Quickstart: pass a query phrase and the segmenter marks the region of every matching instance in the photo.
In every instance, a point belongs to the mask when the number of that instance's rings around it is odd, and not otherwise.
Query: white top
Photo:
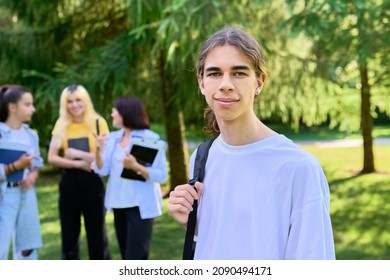
[[[133,184],[131,180],[121,178],[120,176],[123,169],[122,161],[128,148],[122,148],[118,142],[115,146],[113,155],[112,156],[112,163],[111,167],[109,180],[107,185],[107,189],[105,199],[105,203],[107,208],[125,208],[139,206],[137,197],[137,193]]]
[[[123,169],[122,161],[125,151],[130,148],[122,149],[119,144],[124,132],[123,129],[109,133],[102,154],[103,166],[100,170],[94,163],[94,171],[101,176],[105,176],[109,175],[105,197],[105,206],[109,211],[113,208],[126,208],[139,206],[141,218],[146,219],[153,218],[162,215],[162,197],[160,183],[164,183],[167,179],[168,174],[167,169],[167,165],[165,151],[160,154],[155,165],[147,167],[149,172],[149,179],[145,181],[125,179],[120,176]],[[135,130],[131,132],[130,137],[138,137],[151,139],[155,140],[159,139],[159,135],[151,130],[145,129],[140,130]]]
[[[254,143],[241,146],[231,146],[224,143],[220,136],[215,140],[210,149],[206,167],[206,172],[203,191],[198,210],[198,232],[195,259],[317,259],[335,259],[332,229],[329,212],[330,196],[328,184],[318,160],[282,135],[276,135]],[[195,151],[191,158],[191,171],[193,168]]]

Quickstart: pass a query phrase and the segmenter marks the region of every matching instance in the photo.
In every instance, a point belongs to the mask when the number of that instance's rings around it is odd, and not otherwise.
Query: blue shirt
[[[96,164],[94,164],[94,171],[102,176],[110,175],[107,184],[107,188],[105,198],[105,207],[109,210],[113,208],[125,208],[139,206],[141,217],[143,219],[153,218],[162,215],[162,199],[160,183],[164,183],[167,179],[167,165],[165,152],[161,153],[158,158],[156,164],[147,168],[149,172],[149,179],[146,181],[131,180],[122,178],[120,175],[123,169],[122,160],[125,150],[120,148],[119,143],[123,136],[124,130],[123,129],[109,133],[102,154],[103,165],[101,169],[97,168]],[[148,138],[154,140],[159,140],[159,134],[147,129],[142,130],[135,130],[131,132],[130,137],[137,137]]]

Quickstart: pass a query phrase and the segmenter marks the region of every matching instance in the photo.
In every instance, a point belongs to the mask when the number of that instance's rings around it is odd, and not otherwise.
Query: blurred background
[[[167,155],[170,169],[169,179],[164,188],[165,195],[173,187],[189,180],[188,163],[189,156],[197,144],[208,138],[202,132],[205,103],[197,87],[195,65],[201,43],[216,30],[228,25],[237,25],[251,33],[262,45],[266,58],[269,75],[266,85],[255,105],[259,117],[269,126],[291,138],[320,159],[330,184],[332,197],[331,211],[335,234],[337,259],[390,259],[390,145],[376,140],[390,138],[390,0],[384,0],[251,0],[99,0],[0,0],[0,84],[20,84],[32,89],[36,110],[31,126],[39,133],[42,154],[45,159],[52,129],[59,112],[59,99],[63,88],[70,84],[83,84],[89,91],[97,111],[111,124],[111,109],[116,98],[125,95],[136,95],[145,102],[154,129],[168,141]],[[44,259],[60,259],[59,226],[57,206],[57,188],[60,170],[46,164],[39,180],[40,211],[45,244],[39,256]],[[151,259],[180,259],[184,232],[165,211],[161,218],[156,219]],[[110,227],[113,258],[119,258],[111,217],[109,213],[107,217]],[[312,145],[324,140],[340,145]],[[357,140],[347,146],[345,140]]]

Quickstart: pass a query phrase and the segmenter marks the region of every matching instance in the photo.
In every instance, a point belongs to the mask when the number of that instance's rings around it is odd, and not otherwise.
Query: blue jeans
[[[36,193],[34,188],[24,191],[19,187],[3,187],[0,196],[0,259],[8,259],[9,250],[12,238],[13,242],[13,259],[38,259],[36,249],[42,247],[42,241]],[[24,250],[33,250],[28,256],[23,256],[21,252]]]

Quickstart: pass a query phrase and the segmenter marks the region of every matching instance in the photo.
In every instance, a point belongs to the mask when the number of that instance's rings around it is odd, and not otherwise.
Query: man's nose
[[[224,91],[226,92],[230,91],[234,89],[234,85],[232,79],[232,77],[228,74],[223,74],[219,88],[220,91]]]

